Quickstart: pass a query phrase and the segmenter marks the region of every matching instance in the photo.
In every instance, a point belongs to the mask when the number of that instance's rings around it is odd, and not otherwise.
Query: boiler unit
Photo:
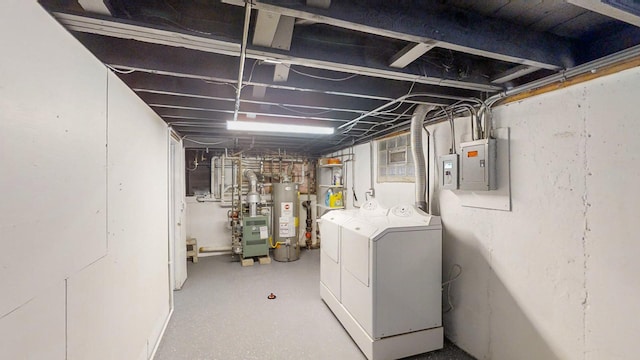
[[[251,217],[245,217],[242,221],[242,257],[245,258],[268,256],[269,253],[268,242],[269,233],[268,228],[269,220],[267,216],[255,216]]]
[[[298,260],[300,256],[300,248],[297,233],[299,211],[298,188],[298,184],[294,183],[274,183],[272,192],[274,220],[273,242],[272,247],[274,247],[273,256],[276,261],[281,261],[285,262]]]
[[[401,358],[443,348],[443,331],[441,317],[441,269],[442,229],[439,217],[427,214],[412,205],[399,205],[385,212],[381,209],[376,209],[378,216],[371,216],[367,209],[378,205],[364,204],[358,213],[339,210],[331,211],[322,217],[321,227],[324,248],[327,241],[325,236],[337,237],[338,252],[321,257],[321,272],[320,295],[369,360]]]

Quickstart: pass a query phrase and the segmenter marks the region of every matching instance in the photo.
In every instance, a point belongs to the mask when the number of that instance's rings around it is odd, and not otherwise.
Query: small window
[[[413,157],[411,152],[410,135],[409,133],[377,141],[378,152],[377,150],[378,157],[377,161],[378,167],[378,182],[415,182],[414,175],[415,174]]]
[[[389,155],[388,160],[389,158],[388,163],[393,165],[400,164],[406,164],[407,162],[407,150],[406,146],[401,148],[396,148],[388,151]]]

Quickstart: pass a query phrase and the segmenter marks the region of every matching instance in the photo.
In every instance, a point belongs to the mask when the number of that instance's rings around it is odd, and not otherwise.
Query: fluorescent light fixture
[[[300,125],[296,125],[273,123],[260,122],[238,121],[227,121],[227,129],[230,130],[251,131],[262,132],[296,133],[313,134],[322,134],[329,135],[334,133],[334,128],[328,127],[323,127]]]

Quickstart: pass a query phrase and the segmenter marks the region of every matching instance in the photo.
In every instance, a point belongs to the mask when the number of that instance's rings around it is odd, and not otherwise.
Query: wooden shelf
[[[319,185],[319,187],[324,188],[344,188],[344,185]]]
[[[317,165],[321,168],[339,168],[343,166],[342,162],[341,164],[331,164]]]

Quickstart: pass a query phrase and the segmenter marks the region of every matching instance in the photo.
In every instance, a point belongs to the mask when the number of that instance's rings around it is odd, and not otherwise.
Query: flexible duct
[[[435,108],[435,106],[429,105],[418,105],[412,115],[410,128],[411,146],[414,162],[416,179],[415,180],[415,188],[416,206],[422,210],[428,213],[428,205],[426,197],[427,165],[425,159],[423,148],[422,139],[423,123],[427,113]]]
[[[247,195],[247,202],[249,203],[250,213],[249,217],[253,217],[257,216],[257,204],[259,201],[259,194],[257,191],[257,184],[258,180],[256,175],[253,170],[249,169],[245,169],[243,173],[244,175],[250,183],[250,189]]]

